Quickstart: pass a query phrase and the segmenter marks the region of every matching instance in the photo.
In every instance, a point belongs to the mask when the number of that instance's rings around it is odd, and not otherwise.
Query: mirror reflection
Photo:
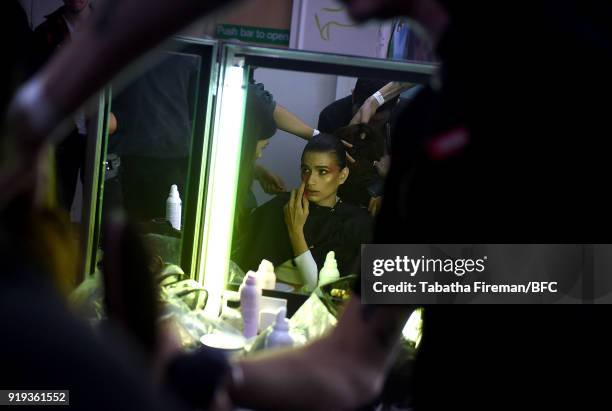
[[[190,150],[192,140],[200,56],[170,51],[157,51],[151,58],[153,63],[142,69],[123,87],[118,90],[113,97],[111,106],[117,123],[116,132],[108,137],[104,191],[103,223],[107,220],[112,210],[123,210],[130,221],[138,224],[141,231],[145,234],[155,256],[155,269],[160,269],[167,263],[180,265],[181,232],[184,221],[184,202],[186,192]]]
[[[263,289],[309,293],[319,286],[358,272],[361,244],[370,242],[374,220],[383,202],[384,180],[389,170],[391,137],[396,123],[397,113],[407,104],[420,86],[416,84],[365,78],[351,78],[259,68],[251,71],[246,102],[242,157],[233,235],[230,282],[239,286],[248,270],[255,272]]]

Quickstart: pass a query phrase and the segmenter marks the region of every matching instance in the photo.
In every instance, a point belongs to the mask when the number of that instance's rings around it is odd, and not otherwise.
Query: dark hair
[[[338,196],[347,203],[365,207],[369,207],[370,195],[370,188],[376,184],[379,179],[377,175],[376,169],[372,166],[373,162],[378,160],[384,155],[384,137],[374,128],[366,124],[356,124],[343,127],[334,132],[335,136],[342,141],[346,141],[353,146],[346,150],[350,156],[357,161],[349,164],[350,174],[347,180],[338,189]]]
[[[264,101],[270,94],[264,91],[260,92],[256,90],[257,86],[250,84],[247,88],[247,95],[245,112],[243,141],[248,142],[255,142],[271,138],[276,133],[277,127],[272,113],[273,109],[269,101]]]
[[[382,88],[384,86],[390,82],[382,80],[359,78],[356,83],[353,93],[353,104],[358,107],[362,106],[366,99]],[[397,96],[392,99],[384,103],[377,111],[393,110],[400,96]]]
[[[373,160],[378,160],[384,153],[384,136],[377,130],[367,124],[354,124],[337,129],[333,134],[337,139],[346,141],[352,145],[352,148],[347,150],[350,155],[358,161],[351,165],[351,169],[355,166],[363,166],[368,169],[372,169],[371,165]]]
[[[237,197],[236,220],[236,224],[246,216],[250,211],[247,206],[247,200],[253,180],[253,175],[255,164],[255,158],[257,142],[271,138],[276,133],[276,125],[273,116],[273,110],[268,101],[264,101],[267,97],[266,93],[258,92],[254,86],[249,85],[247,88],[247,95],[244,121],[242,150],[240,158],[240,165]]]
[[[337,138],[333,134],[322,133],[311,138],[306,145],[302,154],[302,159],[306,152],[312,152],[333,153],[335,154],[337,163],[341,169],[347,166],[346,157],[346,152],[344,144]]]

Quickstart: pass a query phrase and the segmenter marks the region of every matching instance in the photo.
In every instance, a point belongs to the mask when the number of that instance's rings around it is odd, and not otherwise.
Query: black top
[[[263,83],[257,83],[253,82],[248,84],[248,92],[252,92],[258,99],[258,100],[265,110],[268,116],[273,116],[274,111],[276,107],[276,102],[273,96],[265,87]],[[275,131],[270,134],[274,134]]]
[[[371,218],[364,210],[352,205],[339,201],[334,208],[319,206],[313,203],[309,203],[309,215],[304,228],[306,241],[319,268],[323,266],[326,255],[329,251],[334,251],[341,275],[347,275],[358,271],[360,248],[361,244],[368,243],[371,236],[372,224]],[[294,257],[284,218],[283,207],[289,200],[289,193],[282,193],[256,209],[249,218],[242,236],[234,247],[233,258],[244,271],[257,269],[262,259],[267,259],[277,266]]]
[[[333,102],[323,109],[320,113],[317,128],[320,132],[327,133],[332,133],[336,130],[341,127],[347,126],[351,120],[353,115],[352,110],[352,96],[350,95]]]
[[[132,82],[113,99],[112,110],[117,119],[117,132],[109,139],[109,151],[125,155],[161,158],[179,158],[188,156],[190,148],[199,58],[195,56],[172,52],[163,52],[161,61]]]

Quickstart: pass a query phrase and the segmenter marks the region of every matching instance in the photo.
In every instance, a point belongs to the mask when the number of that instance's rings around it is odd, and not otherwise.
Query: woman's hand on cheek
[[[285,205],[284,210],[285,221],[290,234],[291,235],[301,233],[309,214],[309,201],[304,195],[305,184],[302,182],[299,188],[291,191],[289,202]]]

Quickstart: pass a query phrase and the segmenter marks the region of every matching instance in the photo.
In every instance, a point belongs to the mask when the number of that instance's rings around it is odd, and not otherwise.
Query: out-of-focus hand
[[[181,344],[179,337],[177,326],[173,317],[161,320],[158,324],[157,335],[157,345],[155,354],[153,358],[153,369],[155,378],[159,380],[163,378],[164,371],[173,358],[182,351]]]
[[[371,197],[369,201],[368,210],[369,213],[374,217],[377,215],[380,210],[380,208],[382,204],[382,196],[378,196],[376,197]]]
[[[210,404],[207,409],[211,411],[230,411],[234,410],[232,402],[226,389],[222,387],[217,390]]]

